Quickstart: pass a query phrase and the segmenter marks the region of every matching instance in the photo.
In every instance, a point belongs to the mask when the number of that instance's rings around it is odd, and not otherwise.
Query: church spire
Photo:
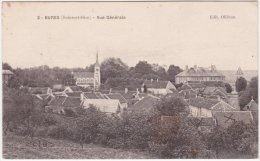
[[[243,73],[241,67],[240,69],[240,65],[236,73],[237,77],[239,77],[243,76]]]
[[[95,66],[99,66],[98,55],[98,51],[97,49],[96,60]]]

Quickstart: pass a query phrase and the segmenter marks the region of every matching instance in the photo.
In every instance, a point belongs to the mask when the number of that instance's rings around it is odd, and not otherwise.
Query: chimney
[[[80,95],[80,100],[83,101],[84,101],[84,95],[83,91]]]
[[[157,77],[157,81],[158,83],[158,79]]]
[[[151,79],[151,84],[153,81],[153,79]]]
[[[221,101],[221,100],[220,96],[217,96],[217,100],[220,101]]]
[[[125,88],[125,94],[129,93],[128,92],[128,88]]]
[[[109,93],[110,95],[112,92],[112,88],[110,88]]]
[[[216,69],[215,65],[211,65],[211,71],[215,71]]]
[[[194,70],[197,71],[197,65],[194,65]]]
[[[185,68],[185,70],[188,70],[188,65],[186,65]]]

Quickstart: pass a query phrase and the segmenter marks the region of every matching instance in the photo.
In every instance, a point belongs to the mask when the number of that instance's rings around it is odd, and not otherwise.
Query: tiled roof
[[[48,99],[50,96],[49,94],[39,94],[40,97],[44,100]]]
[[[213,96],[220,96],[222,98],[227,98],[228,97],[226,92],[224,92],[218,89],[217,89],[210,95]]]
[[[252,99],[244,108],[244,110],[258,111],[258,104]]]
[[[196,71],[194,68],[191,68],[182,72],[175,76],[178,76],[176,77],[181,76],[225,76],[216,70],[212,70],[205,68],[199,67],[198,66]]]
[[[147,88],[157,88],[155,89],[162,88],[166,88],[167,85],[169,81],[160,81],[162,80],[158,81],[154,80],[155,81],[147,80],[144,82],[144,86],[145,84]]]
[[[82,92],[70,92],[66,93],[67,96],[70,97],[80,97]]]
[[[82,93],[82,88],[78,86],[69,86],[70,89],[74,92],[81,91]]]
[[[62,105],[66,98],[65,96],[56,96],[56,97],[52,99],[49,103],[49,106],[62,106]]]
[[[191,90],[189,92],[187,91],[181,91],[179,92],[180,96],[184,97],[185,99],[196,98],[197,97],[197,93],[195,91]],[[186,93],[185,94],[185,92],[186,92]]]
[[[75,72],[73,74],[75,79],[76,78],[93,78],[94,77],[94,73],[90,72]]]
[[[119,100],[103,99],[85,99],[83,105],[83,107],[87,108],[91,105],[95,106],[97,108],[102,112],[109,113],[116,113],[119,107]]]
[[[87,99],[107,99],[103,96],[104,95],[99,92],[85,92],[84,95],[86,98]]]
[[[220,101],[219,103],[212,107],[212,110],[215,111],[238,111],[241,109],[232,106],[227,103],[223,101]]]
[[[226,91],[224,88],[220,87],[205,87],[204,91],[203,89],[203,94],[207,95],[211,95],[213,93],[218,90],[224,93],[225,95]]]
[[[127,103],[128,101],[119,93],[110,93],[112,94],[107,94],[106,96],[111,99],[115,99],[120,100],[118,101],[122,104],[123,103]]]
[[[30,87],[29,90],[30,93],[33,94],[47,94],[49,88],[47,87]]]
[[[193,89],[189,84],[185,84],[181,86],[182,87],[178,89],[181,91],[182,90],[192,90]]]
[[[216,99],[211,99],[207,98],[207,99],[199,97],[198,98],[194,98],[190,99],[190,105],[196,107],[203,108],[215,111],[237,111],[240,110],[236,108],[223,101],[220,101]]]
[[[72,97],[60,96],[56,96],[56,97],[52,99],[49,103],[49,106],[57,106],[72,107],[79,107],[81,103],[81,99],[77,97]]]
[[[109,94],[110,92],[110,90],[101,90],[99,91],[103,94]]]
[[[190,100],[190,104],[191,106],[203,108],[210,109],[215,105],[218,103],[219,103],[219,101],[214,99],[210,99],[198,98],[193,98],[191,99]]]
[[[105,99],[104,95],[100,92],[95,92],[95,95],[100,99]]]
[[[136,91],[128,91],[126,94],[124,90],[112,90],[112,93],[120,93],[125,99],[130,100],[128,99],[133,99],[136,94]]]
[[[247,124],[252,122],[253,118],[251,114],[251,111],[227,111],[225,112],[214,112],[213,115],[214,119],[216,119],[216,121],[217,125],[218,125],[225,128],[229,127],[233,122],[237,121],[241,121]]]
[[[188,83],[190,87],[192,87],[194,89],[201,88],[205,88],[207,86],[201,83]]]
[[[3,68],[2,73],[3,74],[7,74],[12,75],[14,73],[9,70],[4,70]]]
[[[67,97],[63,103],[62,105],[65,107],[80,107],[81,103],[81,99],[77,97]]]
[[[148,95],[150,96],[145,97],[139,101],[134,104],[133,109],[134,110],[140,112],[145,112],[143,113],[149,112],[154,108],[156,104],[159,100],[159,98],[154,96]]]

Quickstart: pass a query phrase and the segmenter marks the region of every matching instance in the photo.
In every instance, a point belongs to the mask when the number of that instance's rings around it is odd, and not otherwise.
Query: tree
[[[5,126],[4,130],[5,134],[10,128],[10,123],[14,124],[17,126],[23,127],[21,128],[23,129],[22,133],[31,137],[34,137],[34,135],[38,128],[44,124],[44,116],[43,112],[39,109],[36,108],[37,105],[35,101],[33,96],[26,92],[22,90],[14,90],[14,88],[11,92],[7,92],[5,93],[4,102],[4,118]],[[6,93],[8,95],[10,96],[6,96]]]
[[[249,84],[249,88],[250,94],[257,103],[258,103],[258,77],[253,77],[250,82]]]
[[[116,78],[121,77],[125,78],[128,77],[128,68],[125,63],[122,62],[121,59],[117,58],[109,58],[107,59],[101,63],[101,82],[104,83],[105,83],[108,78]]]
[[[253,145],[254,144],[258,142],[258,129],[256,124],[246,124],[241,121],[237,122],[235,122],[230,126],[228,127],[226,131],[227,133],[227,143],[226,143],[229,148],[231,148],[236,151],[252,155],[253,156],[258,154],[256,153],[254,148]]]
[[[2,65],[2,69],[7,70],[9,70],[13,72],[14,71],[12,67],[7,63],[3,63]]]
[[[243,77],[239,77],[236,81],[235,85],[237,93],[238,92],[245,90],[247,86],[247,82],[245,78]]]
[[[66,77],[63,78],[63,81],[62,81],[65,86],[74,86],[76,82],[75,79],[74,79],[72,74],[68,74],[64,76]]]
[[[250,82],[246,89],[242,91],[240,91],[239,96],[239,104],[241,109],[250,102],[252,98],[257,102],[258,102],[258,77],[253,77]]]
[[[191,159],[198,158],[212,158],[212,156],[208,154],[207,150],[206,149],[206,145],[199,130],[198,129],[197,125],[194,124],[194,118],[185,116],[184,115],[181,115],[177,116],[172,116],[172,118],[178,118],[171,121],[169,120],[164,119],[159,122],[160,129],[155,129],[154,133],[159,133],[159,140],[161,138],[164,140],[160,141],[154,141],[154,138],[152,143],[150,145],[150,150],[159,155],[160,157],[165,158],[193,158]]]
[[[163,97],[157,105],[158,112],[159,110],[161,114],[162,115],[173,116],[177,116],[183,113],[183,114],[187,114],[188,112],[187,104],[185,100],[181,97],[177,96],[172,96],[171,95]]]
[[[170,64],[168,71],[167,70],[168,76],[171,82],[175,82],[175,76],[183,71],[179,66],[171,65]]]
[[[240,110],[241,110],[248,104],[251,99],[250,91],[248,90],[243,90],[245,91],[241,91],[239,94],[239,102]]]
[[[98,110],[95,106],[91,105],[89,108],[80,110],[79,108],[78,110],[79,114],[78,112],[79,117],[76,119],[75,123],[77,131],[77,136],[79,143],[82,147],[83,148],[84,143],[87,143],[94,142],[94,141],[98,135],[98,128],[101,123],[104,123],[105,118],[107,117],[106,114],[103,113]]]
[[[210,149],[215,151],[218,159],[219,156],[219,154],[223,149],[224,151],[227,147],[226,146],[226,131],[222,128],[218,126],[216,126],[211,132],[208,136],[207,138],[207,142],[208,146]]]
[[[145,114],[140,113],[133,111],[125,111],[121,116],[120,118],[115,116],[113,117],[107,118],[107,119],[104,123],[100,124],[99,130],[100,134],[97,140],[103,144],[113,148],[132,148],[143,149],[148,148],[148,144],[151,139],[151,123],[148,122],[149,118],[150,117]]]
[[[147,86],[145,84],[143,88],[144,88],[144,91],[142,92],[147,93]]]
[[[160,66],[159,67],[159,68],[156,72],[156,76],[157,74],[160,78],[160,79],[164,80],[168,80],[168,78],[169,80],[168,75],[165,69],[166,68],[164,68]]]
[[[232,88],[230,84],[229,83],[225,83],[226,91],[227,93],[231,93],[232,92]]]
[[[9,80],[8,87],[18,89],[22,84],[20,79],[16,76],[11,76],[11,78]]]
[[[153,72],[152,67],[150,63],[149,65],[147,61],[139,61],[134,68],[134,72],[137,73],[141,74],[142,75],[154,73],[154,70]]]
[[[175,87],[178,89],[182,87],[183,85],[183,83],[178,83],[180,84],[175,84]]]

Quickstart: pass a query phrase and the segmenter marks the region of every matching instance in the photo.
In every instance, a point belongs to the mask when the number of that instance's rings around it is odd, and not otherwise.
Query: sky
[[[258,70],[257,13],[257,3],[253,2],[221,2],[217,3],[207,2],[191,2],[187,3],[175,2],[161,3],[157,2],[143,3],[125,3],[121,2],[113,3],[68,3],[70,2],[63,3],[53,2],[49,3],[35,2],[12,2],[14,3],[3,3],[3,40],[3,62],[7,62],[13,67],[19,67],[23,68],[43,65],[65,67],[86,67],[95,62],[96,53],[99,53],[100,62],[109,57],[121,58],[121,60],[130,66],[134,66],[141,60],[143,60],[161,65],[177,65],[184,69],[185,65],[192,66],[197,65],[203,67],[207,67],[212,64],[216,65],[217,69],[226,70],[236,70],[239,66],[244,70]],[[126,19],[97,19],[97,16],[124,16]],[[91,17],[91,19],[61,19],[64,16],[80,16]],[[232,19],[221,19],[221,15],[227,15],[236,18]],[[45,16],[59,16],[60,19],[45,19]],[[219,19],[212,19],[209,17],[216,15]],[[41,19],[37,19],[39,15]]]

